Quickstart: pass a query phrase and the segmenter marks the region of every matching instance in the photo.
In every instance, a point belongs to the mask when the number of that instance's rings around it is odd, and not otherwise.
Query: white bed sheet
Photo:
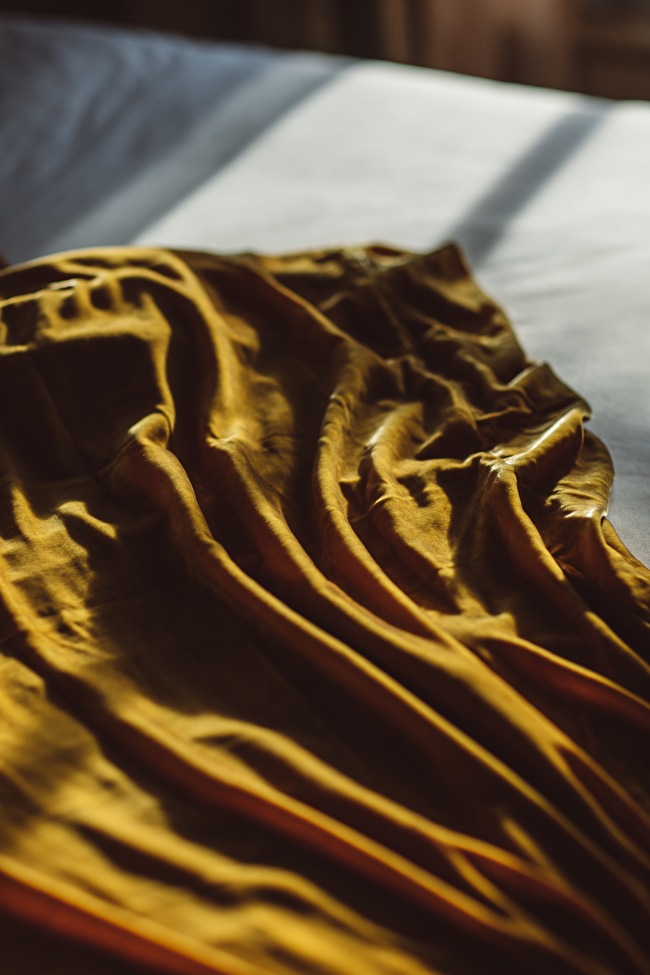
[[[0,190],[0,250],[15,262],[56,250],[129,242],[217,250],[279,251],[380,240],[425,250],[453,237],[466,249],[479,280],[507,308],[529,356],[546,360],[593,404],[593,428],[609,446],[617,471],[610,518],[632,552],[650,566],[650,238],[650,104],[618,104],[482,81],[419,69],[199,43],[152,34],[0,17]]]
[[[562,378],[588,398],[594,413],[592,428],[607,442],[617,471],[609,516],[623,540],[638,558],[650,565],[650,234],[650,105],[615,104],[562,93],[529,89],[387,64],[358,64],[341,73],[289,111],[233,161],[137,238],[136,243],[222,250],[279,251],[378,239],[417,249],[431,248],[451,237],[461,242],[481,282],[506,307],[530,356],[549,361]]]
[[[0,15],[0,191],[0,251],[14,262],[65,249],[126,242],[236,155],[287,109],[345,67],[347,60],[277,52],[261,48],[196,41],[144,31]]]

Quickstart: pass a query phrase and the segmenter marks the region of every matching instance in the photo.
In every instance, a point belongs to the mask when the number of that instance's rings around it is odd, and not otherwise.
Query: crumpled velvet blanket
[[[451,245],[424,257],[379,246],[274,258],[123,249],[64,254],[0,273],[0,915],[3,970],[22,975],[113,975],[140,971],[232,975],[486,975],[637,975],[650,971],[648,719],[649,715],[650,573],[624,549],[604,515],[613,472],[605,447],[583,428],[588,406],[544,365],[528,363],[503,312],[476,286],[458,250]]]

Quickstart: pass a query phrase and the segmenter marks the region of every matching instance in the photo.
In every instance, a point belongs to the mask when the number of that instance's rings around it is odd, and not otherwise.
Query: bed
[[[207,43],[149,32],[0,18],[0,107],[4,324],[2,654],[0,905],[2,938],[12,971],[289,973],[648,972],[648,808],[649,488],[650,108],[382,63]],[[347,441],[337,425],[318,430],[325,519],[313,537],[299,495],[309,481],[301,438],[317,436],[317,417],[340,408]],[[208,384],[227,430],[211,431],[209,463],[175,413],[188,417],[207,413]],[[162,399],[154,419],[139,417],[150,388]],[[427,480],[447,449],[453,471],[435,475],[438,495]],[[117,448],[117,418],[138,448]],[[438,564],[430,554],[442,538],[452,546]],[[547,449],[560,465],[548,491]],[[356,466],[344,467],[362,440],[368,449]],[[176,315],[197,338],[177,337]],[[326,385],[347,368],[345,387]],[[215,333],[215,308],[229,326]],[[617,476],[610,501],[610,455]]]

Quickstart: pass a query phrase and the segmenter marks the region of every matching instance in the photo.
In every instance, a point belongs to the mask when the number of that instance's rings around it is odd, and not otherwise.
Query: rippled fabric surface
[[[582,427],[589,408],[545,366],[528,363],[503,313],[474,283],[459,252],[452,245],[426,257],[375,246],[270,259],[120,248],[66,255],[1,272],[0,468],[0,938],[11,972],[77,975],[157,971],[235,975],[387,975],[503,973],[617,975],[648,972],[650,573],[623,548],[604,516],[613,473],[605,447]]]

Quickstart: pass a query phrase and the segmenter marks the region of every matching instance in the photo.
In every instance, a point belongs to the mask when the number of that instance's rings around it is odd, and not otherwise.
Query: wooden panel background
[[[560,87],[571,85],[572,56],[579,0],[238,0],[237,4],[215,0],[133,0],[134,18],[144,23],[159,22],[171,28],[217,36],[252,39],[279,46],[307,48],[418,64],[490,77]]]
[[[599,16],[596,0],[0,0],[0,9],[26,14],[35,13],[136,24],[199,36],[254,41],[284,47],[315,49],[364,57],[383,58],[508,80],[554,87],[563,87],[616,97],[650,97],[650,0],[643,0],[645,13],[612,5],[608,13]]]

